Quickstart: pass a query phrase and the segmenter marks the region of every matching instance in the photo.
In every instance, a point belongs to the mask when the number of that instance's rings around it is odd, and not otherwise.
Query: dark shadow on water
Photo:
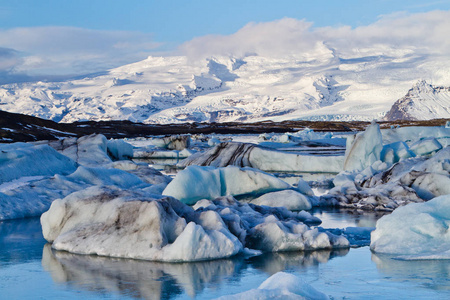
[[[269,276],[280,271],[307,268],[327,262],[334,257],[346,255],[350,250],[301,252],[272,253],[246,259],[242,256],[226,259],[187,263],[166,263],[136,260],[72,254],[67,252],[51,250],[51,244],[46,244],[42,256],[42,266],[51,276],[55,283],[66,285],[73,289],[84,290],[99,294],[114,294],[127,297],[151,299],[170,299],[185,294],[193,298],[200,294],[207,289],[217,290],[228,285],[243,284],[246,274],[246,270],[261,271]]]

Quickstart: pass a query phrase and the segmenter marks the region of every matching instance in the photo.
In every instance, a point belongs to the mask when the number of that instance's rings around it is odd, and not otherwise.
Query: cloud
[[[348,26],[314,28],[312,23],[302,20],[287,18],[275,21],[262,23],[250,23],[232,35],[212,35],[196,38],[180,46],[179,50],[190,57],[199,58],[220,55],[231,55],[239,57],[251,54],[273,57],[280,57],[293,56],[306,57],[315,55],[320,51],[326,51],[321,46],[325,45],[343,57],[349,57],[363,55],[395,55],[399,53],[421,53],[445,55],[450,55],[450,41],[447,37],[450,26],[450,11],[434,11],[430,12],[414,14],[400,13],[382,16],[374,24],[352,28]]]
[[[99,71],[144,59],[153,51],[162,45],[153,40],[153,35],[144,33],[124,31],[104,31],[70,27],[31,27],[29,28],[16,28],[0,31],[0,45],[8,48],[0,48],[0,72],[8,72],[12,74],[18,74],[25,73],[29,75],[50,74],[54,75],[71,74],[84,74]]]

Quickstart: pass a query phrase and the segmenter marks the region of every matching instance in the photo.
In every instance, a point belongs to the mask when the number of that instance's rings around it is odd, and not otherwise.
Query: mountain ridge
[[[112,69],[107,72],[77,79],[58,82],[37,82],[0,85],[0,109],[11,112],[23,113],[58,122],[117,120],[127,120],[140,123],[159,124],[194,122],[257,122],[269,120],[276,122],[287,120],[349,121],[353,120],[368,121],[383,118],[394,102],[403,97],[417,79],[432,73],[445,85],[450,86],[450,74],[439,72],[449,61],[440,62],[437,58],[424,58],[400,52],[394,57],[369,55],[356,57],[340,57],[326,45],[322,45],[314,54],[278,58],[249,55],[241,58],[222,56],[193,60],[183,56],[161,57],[149,57],[142,61]],[[442,118],[438,111],[432,118]]]

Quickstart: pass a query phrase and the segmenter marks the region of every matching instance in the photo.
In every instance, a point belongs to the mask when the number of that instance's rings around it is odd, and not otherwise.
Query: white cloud
[[[197,58],[218,55],[233,55],[238,57],[254,53],[265,56],[283,57],[287,55],[304,56],[322,50],[317,46],[324,44],[332,48],[341,56],[348,57],[363,55],[395,55],[399,53],[410,53],[450,55],[450,39],[447,38],[450,27],[450,11],[431,11],[433,12],[414,14],[398,13],[379,17],[378,21],[370,25],[353,28],[347,26],[314,28],[311,23],[301,20],[285,18],[277,21],[262,23],[250,23],[235,33],[227,36],[213,35],[196,38],[180,46],[180,51],[191,57]]]
[[[0,45],[9,49],[15,53],[18,58],[12,66],[5,66],[0,61],[0,73],[13,69],[17,73],[25,73],[33,75],[40,74],[83,74],[98,71],[143,59],[161,45],[153,41],[152,35],[138,32],[116,31],[103,31],[69,27],[34,27],[32,28],[17,28],[0,31]],[[4,58],[0,50],[0,60]]]

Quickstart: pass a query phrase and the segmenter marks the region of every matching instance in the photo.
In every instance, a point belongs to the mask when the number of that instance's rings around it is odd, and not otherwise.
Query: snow
[[[381,253],[394,254],[400,258],[407,259],[450,259],[450,237],[448,233],[448,227],[450,223],[450,195],[446,195],[438,197],[424,203],[410,204],[397,209],[391,214],[383,217],[377,221],[376,230],[372,232],[371,239],[371,250],[377,253]]]
[[[28,176],[51,176],[57,174],[69,174],[75,171],[78,165],[71,159],[59,153],[47,145],[39,145],[35,146],[31,144],[21,143],[14,143],[12,144],[0,144],[0,184],[6,182]]]
[[[142,61],[116,68],[99,75],[59,82],[35,82],[4,85],[0,86],[3,111],[23,113],[61,122],[70,122],[82,120],[127,120],[146,123],[225,122],[235,121],[242,122],[271,120],[276,121],[304,119],[319,120],[370,120],[382,118],[395,101],[404,96],[417,80],[426,76],[433,77],[433,81],[445,86],[450,86],[449,74],[441,71],[449,68],[449,63],[441,58],[412,55],[406,51],[393,52],[392,57],[384,55],[362,55],[341,57],[335,50],[321,43],[319,51],[306,57],[302,53],[287,57],[277,58],[253,54],[242,57],[230,57],[222,56],[206,59],[190,59],[186,56],[150,57]],[[436,92],[422,91],[416,95],[421,99],[429,99],[424,107],[419,107],[418,113],[428,118],[448,117],[448,90],[435,88]]]
[[[278,151],[268,148],[258,146],[254,144],[233,142],[223,142],[205,152],[192,155],[177,165],[182,166],[196,165],[205,166],[224,167],[230,165],[234,165],[242,167],[250,167],[259,169],[265,171],[286,171],[309,172],[322,172],[337,173],[341,171],[343,165],[344,157],[340,156],[329,156],[307,155]]]
[[[229,299],[235,300],[260,299],[260,300],[267,299],[292,299],[301,300],[305,299],[312,300],[324,300],[329,299],[329,297],[313,288],[312,286],[305,282],[300,278],[291,274],[283,272],[278,272],[267,279],[256,289],[254,289],[234,295],[229,295],[217,298],[222,300]]]
[[[212,200],[218,197],[228,195],[240,195],[252,193],[260,193],[290,188],[289,184],[273,176],[258,170],[249,168],[240,168],[233,166],[229,166],[225,168],[218,168],[194,166],[190,166],[177,174],[175,178],[168,185],[163,192],[163,195],[172,196],[187,204],[195,204],[196,201],[203,199],[208,199]]]
[[[52,244],[52,248],[80,254],[94,254],[102,256],[120,257],[159,261],[195,261],[230,257],[240,252],[255,253],[252,249],[264,251],[290,251],[341,248],[349,248],[349,242],[343,237],[309,228],[303,221],[317,222],[316,218],[305,212],[299,213],[291,212],[284,208],[272,208],[240,203],[231,197],[224,197],[212,201],[205,200],[194,209],[173,198],[149,194],[141,190],[123,190],[118,188],[94,186],[71,194],[63,199],[55,200],[48,211],[41,216],[41,220],[44,238]],[[279,229],[274,231],[273,226]]]

